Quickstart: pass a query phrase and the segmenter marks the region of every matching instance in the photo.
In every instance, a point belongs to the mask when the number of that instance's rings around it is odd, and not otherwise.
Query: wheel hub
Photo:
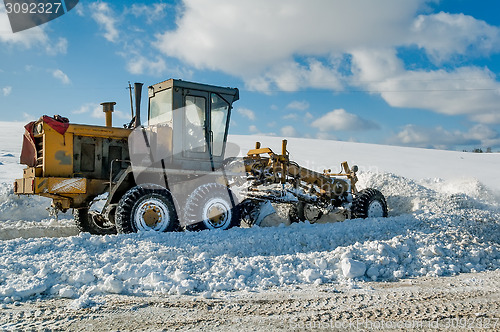
[[[214,228],[220,228],[227,224],[231,217],[230,212],[230,208],[225,201],[219,198],[215,198],[206,203],[203,214],[203,219],[207,223]]]
[[[224,215],[225,211],[218,206],[214,206],[210,208],[208,212],[208,218],[213,225],[217,227],[218,226],[222,223],[224,219]]]
[[[309,222],[313,223],[320,219],[320,218],[322,215],[322,214],[321,210],[310,204],[306,204],[304,208],[304,215]]]
[[[378,201],[372,201],[369,205],[367,213],[367,217],[372,218],[374,218],[383,217],[384,213],[383,207],[381,203]]]
[[[146,199],[141,202],[139,202],[134,214],[134,222],[136,227],[138,231],[147,231],[151,230],[158,231],[163,231],[169,225],[170,221],[168,214],[168,208],[162,201],[154,197]]]
[[[143,214],[143,219],[147,226],[151,227],[155,227],[160,221],[161,223],[161,214],[159,208],[155,206],[147,206]]]

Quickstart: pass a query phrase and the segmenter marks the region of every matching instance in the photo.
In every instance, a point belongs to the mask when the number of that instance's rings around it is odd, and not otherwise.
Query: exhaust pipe
[[[134,83],[135,103],[135,110],[136,114],[135,121],[135,127],[139,127],[141,124],[140,116],[140,112],[141,96],[143,83]]]
[[[105,114],[105,119],[106,127],[112,127],[112,113],[114,110],[114,105],[116,105],[116,102],[104,102],[100,104],[103,106],[103,111]]]

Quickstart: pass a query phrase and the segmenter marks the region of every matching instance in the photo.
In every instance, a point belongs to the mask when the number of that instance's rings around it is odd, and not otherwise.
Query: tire
[[[119,234],[147,231],[166,232],[177,230],[178,225],[178,219],[173,198],[170,192],[166,189],[158,185],[150,184],[136,186],[128,191],[119,201],[116,213],[116,227]]]
[[[198,187],[188,198],[185,208],[184,215],[184,220],[187,230],[219,229],[224,230],[240,225],[241,219],[241,213],[238,200],[230,189],[222,185],[214,183],[210,183]]]
[[[311,223],[314,223],[320,219],[323,214],[324,213],[320,212],[316,215],[315,216],[311,216],[310,212],[306,209],[311,209],[312,205],[310,205],[307,203],[302,202],[298,202],[297,204],[292,206],[289,211],[289,219],[291,223],[299,222],[303,222],[307,220]],[[309,213],[309,217],[308,218],[308,213]]]
[[[304,210],[304,205],[302,202],[298,202],[298,203],[291,206],[288,213],[289,220],[291,223],[295,223],[304,222],[306,218],[305,219]]]
[[[100,214],[95,211],[91,211],[87,208],[82,208],[78,209],[74,209],[74,217],[75,223],[80,232],[87,232],[94,235],[103,235],[116,234],[117,230],[114,224],[111,223]]]
[[[351,211],[351,219],[360,218],[374,218],[387,217],[388,214],[386,201],[382,193],[375,189],[369,188],[361,191],[357,194],[353,201]]]
[[[223,165],[222,168],[226,177],[226,181],[228,182],[228,187],[230,188],[234,186],[239,187],[243,185],[247,182],[247,177],[244,162],[242,158],[236,157],[232,157],[223,161]]]

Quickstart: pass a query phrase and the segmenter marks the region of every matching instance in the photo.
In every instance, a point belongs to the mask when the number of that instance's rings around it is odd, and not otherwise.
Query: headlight
[[[39,121],[37,124],[36,122],[34,126],[33,133],[34,135],[41,134],[43,131],[43,121]]]

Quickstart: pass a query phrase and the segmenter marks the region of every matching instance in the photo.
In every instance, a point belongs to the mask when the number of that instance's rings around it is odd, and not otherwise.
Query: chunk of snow
[[[350,258],[344,258],[341,263],[342,270],[344,277],[349,278],[355,278],[360,277],[364,275],[366,270],[366,267],[364,263]]]
[[[124,288],[123,286],[123,282],[112,275],[110,275],[104,281],[102,289],[107,292],[112,293],[120,294]]]

